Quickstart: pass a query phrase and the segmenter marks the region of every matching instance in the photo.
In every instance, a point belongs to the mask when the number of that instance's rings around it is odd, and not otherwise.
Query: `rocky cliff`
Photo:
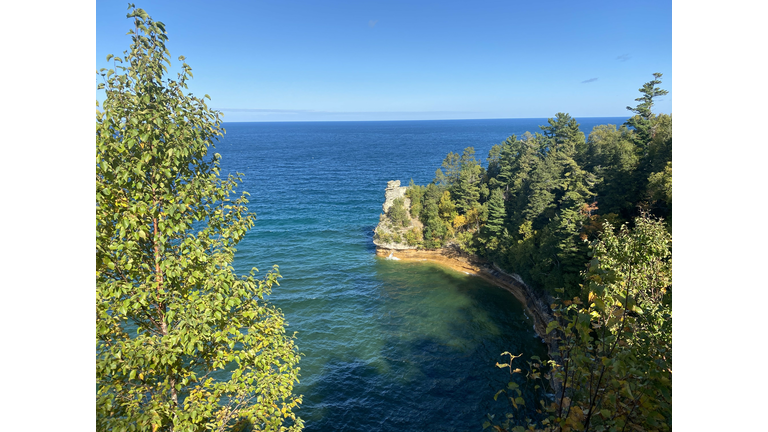
[[[406,193],[407,187],[399,185],[401,184],[400,180],[394,180],[392,181],[388,181],[387,186],[385,190],[385,201],[383,205],[383,211],[385,215],[393,204],[395,199],[403,198],[407,201]],[[408,200],[408,204],[406,208],[410,209],[410,200]]]
[[[384,213],[380,215],[380,219],[376,228],[373,242],[378,247],[390,250],[401,250],[416,249],[416,241],[421,240],[421,230],[422,226],[418,219],[412,217],[410,213],[411,200],[406,196],[407,187],[400,185],[400,180],[388,181],[385,191],[385,200],[382,208]]]

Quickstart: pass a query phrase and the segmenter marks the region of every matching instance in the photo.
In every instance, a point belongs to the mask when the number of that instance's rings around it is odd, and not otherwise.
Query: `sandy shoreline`
[[[467,273],[479,275],[481,269],[476,263],[472,263],[468,258],[459,255],[453,256],[448,255],[442,250],[393,250],[381,248],[377,248],[377,255],[383,257],[388,257],[392,252],[392,256],[400,260],[409,262],[416,261],[427,261],[439,264],[457,271]]]
[[[475,275],[512,293],[524,307],[529,316],[533,318],[535,331],[548,347],[550,360],[559,358],[559,352],[557,343],[553,336],[546,333],[547,324],[554,319],[547,301],[537,297],[531,288],[526,285],[515,275],[507,274],[494,265],[474,256],[465,253],[455,248],[444,248],[436,250],[396,249],[389,249],[378,246],[376,252],[378,256],[385,257],[391,256],[402,261],[413,262],[431,262],[457,271]],[[560,387],[554,381],[552,387]]]
[[[377,255],[383,257],[391,256],[403,261],[414,262],[432,262],[452,269],[457,271],[476,275],[493,284],[510,291],[527,310],[530,316],[534,317],[537,334],[543,339],[547,340],[546,325],[553,320],[548,304],[542,300],[537,298],[530,288],[514,276],[503,272],[491,264],[477,257],[465,253],[455,248],[445,248],[434,250],[418,250],[414,249],[400,250],[377,247]]]

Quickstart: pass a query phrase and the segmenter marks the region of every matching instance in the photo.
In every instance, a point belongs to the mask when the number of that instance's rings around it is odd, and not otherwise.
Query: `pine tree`
[[[639,90],[643,95],[634,100],[640,102],[635,108],[627,106],[627,110],[636,114],[626,122],[627,125],[633,127],[636,133],[636,140],[637,144],[644,147],[653,138],[653,128],[652,128],[654,116],[652,109],[654,102],[654,98],[668,94],[668,91],[657,87],[661,82],[660,78],[662,77],[662,73],[653,73],[654,79],[644,84]]]
[[[550,144],[548,148],[554,150],[572,152],[579,146],[583,144],[585,139],[583,132],[580,131],[579,126],[575,119],[571,118],[569,114],[561,113],[557,113],[555,118],[548,118],[549,126],[539,126],[549,140]]]
[[[505,205],[501,189],[494,189],[491,194],[488,204],[488,218],[484,228],[487,237],[499,237],[503,236],[503,232],[506,220],[506,216]]]

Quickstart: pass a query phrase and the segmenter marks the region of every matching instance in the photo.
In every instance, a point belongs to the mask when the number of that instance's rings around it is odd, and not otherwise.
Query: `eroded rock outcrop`
[[[385,215],[393,204],[395,199],[402,198],[408,199],[405,196],[407,188],[406,186],[400,186],[401,182],[398,180],[388,181],[385,191],[385,201],[383,205],[383,211]],[[408,202],[408,206],[405,207],[410,209],[410,202]]]
[[[374,231],[375,233],[373,241],[376,246],[390,250],[401,250],[416,249],[416,242],[421,240],[421,232],[422,224],[410,214],[411,201],[406,195],[408,187],[400,186],[400,180],[388,181],[385,191],[385,200],[382,208],[384,213],[380,215],[380,220]]]

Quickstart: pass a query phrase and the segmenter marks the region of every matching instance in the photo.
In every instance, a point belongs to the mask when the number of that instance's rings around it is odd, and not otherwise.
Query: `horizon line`
[[[385,119],[363,120],[358,119],[350,120],[263,120],[246,120],[230,121],[222,120],[222,123],[292,123],[315,122],[382,122],[405,121],[456,121],[479,120],[530,120],[555,118],[552,116],[546,116],[544,117],[500,117],[478,118],[457,118],[435,119]],[[581,118],[585,119],[590,118],[624,118],[628,119],[632,116],[572,116],[572,118],[577,119]]]

